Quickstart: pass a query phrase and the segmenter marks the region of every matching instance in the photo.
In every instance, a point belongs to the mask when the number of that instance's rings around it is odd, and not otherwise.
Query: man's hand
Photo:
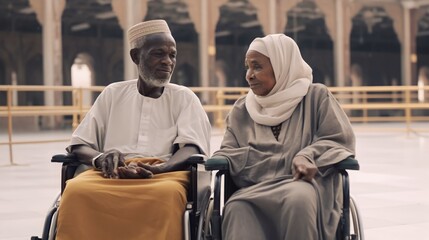
[[[306,158],[302,156],[296,156],[293,160],[292,166],[293,168],[293,176],[294,180],[302,179],[306,181],[311,182],[314,177],[318,171],[317,167]]]
[[[118,167],[118,172],[119,178],[124,179],[138,179],[151,178],[153,177],[153,173],[149,171],[144,168],[138,166],[138,163],[132,162],[126,166],[120,167]]]
[[[122,167],[125,166],[125,162],[124,155],[120,152],[116,150],[111,150],[106,152],[105,152],[97,159],[99,164],[99,167],[100,165],[102,170],[104,178],[119,178],[118,171],[118,167]]]

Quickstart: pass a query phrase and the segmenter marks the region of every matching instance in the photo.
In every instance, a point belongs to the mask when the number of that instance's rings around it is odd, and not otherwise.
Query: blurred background
[[[40,234],[47,208],[59,189],[59,167],[48,162],[53,153],[63,152],[72,131],[84,116],[103,87],[113,82],[137,78],[136,66],[130,60],[126,29],[143,20],[166,19],[177,42],[178,56],[172,82],[190,87],[199,97],[213,124],[212,151],[218,149],[223,133],[223,121],[234,101],[248,91],[245,79],[244,55],[253,38],[272,33],[284,33],[296,41],[304,58],[313,69],[314,81],[327,85],[348,115],[357,134],[357,157],[361,165],[361,172],[352,173],[352,191],[362,208],[367,239],[423,239],[429,227],[429,193],[427,183],[429,140],[429,0],[0,0],[0,240],[28,239],[31,234]]]
[[[333,87],[392,86],[421,86],[412,93],[415,102],[426,102],[429,97],[424,88],[429,85],[429,0],[0,0],[0,86],[67,86],[81,88],[106,85],[113,82],[137,78],[136,67],[130,60],[126,29],[140,21],[161,18],[167,21],[177,42],[178,58],[172,82],[192,87],[246,87],[244,64],[244,55],[250,42],[255,38],[271,33],[283,33],[293,38],[298,44],[304,58],[313,69],[314,81]],[[36,89],[0,88],[0,108],[8,105],[8,90],[13,90],[10,100],[12,106],[62,106],[75,104],[73,93],[68,89],[49,91],[45,88]],[[48,117],[22,116],[13,122],[16,129],[46,129],[69,125],[66,117],[53,119]],[[362,108],[350,108],[349,115],[354,117],[371,116],[398,116],[398,110],[378,109],[362,114]],[[407,102],[405,98],[400,99],[401,89],[379,89],[377,93],[387,93],[391,96],[379,96],[378,99]],[[364,98],[358,96],[364,92],[354,90],[354,96],[342,102],[362,103],[374,101],[376,97]],[[83,104],[90,105],[99,93],[88,91],[79,97]],[[204,103],[219,104],[206,91],[199,95]],[[7,126],[6,114],[0,114],[1,130]],[[413,112],[423,112],[420,107]]]
[[[126,29],[139,21],[162,18],[168,22],[178,45],[178,59],[173,81],[188,86],[247,86],[244,77],[244,54],[250,42],[256,37],[271,33],[284,33],[294,39],[300,47],[303,56],[313,69],[315,82],[320,82],[330,86],[370,86],[417,85],[420,80],[427,86],[429,75],[429,0],[423,0],[135,0],[0,0],[0,85],[29,85],[104,86],[112,82],[136,78],[135,67],[129,59]],[[52,100],[40,93],[19,94],[17,101],[24,104],[41,105]],[[0,103],[5,104],[6,96],[4,92],[0,96]]]
[[[250,42],[255,38],[271,33],[283,33],[293,38],[298,44],[304,58],[313,69],[314,81],[333,87],[392,86],[420,86],[408,100],[404,88],[382,88],[372,93],[386,94],[372,97],[358,96],[367,92],[352,91],[348,100],[343,97],[342,103],[358,103],[379,101],[413,102],[420,103],[427,102],[429,93],[423,88],[429,85],[429,0],[67,0],[0,0],[0,85],[15,86],[37,85],[44,86],[67,86],[81,88],[106,85],[113,82],[137,78],[136,67],[130,60],[126,29],[140,21],[161,18],[167,21],[177,42],[178,58],[172,81],[190,87],[246,87],[244,63],[244,55]],[[75,97],[70,89],[49,91],[45,88],[36,89],[2,88],[0,92],[0,107],[8,105],[8,90],[13,90],[10,100],[12,106],[59,106],[72,105]],[[16,129],[47,129],[68,125],[67,116],[54,119],[47,117],[23,116],[13,122]],[[362,112],[363,108],[354,107],[348,112],[351,117],[386,116],[396,117],[406,115],[385,108]],[[90,105],[97,95],[97,91],[87,91],[80,96],[83,105]],[[220,104],[207,92],[202,92],[199,96],[204,104]],[[409,110],[422,117],[426,112],[420,107]],[[3,130],[7,124],[6,114],[0,115]]]

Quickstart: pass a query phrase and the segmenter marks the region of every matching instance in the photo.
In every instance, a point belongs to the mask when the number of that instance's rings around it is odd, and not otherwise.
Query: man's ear
[[[133,62],[137,65],[139,64],[139,59],[138,52],[139,54],[139,49],[135,48],[134,48],[130,50],[130,56]]]

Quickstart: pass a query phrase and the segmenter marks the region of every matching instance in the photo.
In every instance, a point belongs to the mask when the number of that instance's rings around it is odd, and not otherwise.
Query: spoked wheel
[[[360,212],[356,203],[352,196],[350,196],[350,206],[351,218],[353,226],[354,233],[353,235],[353,239],[360,240],[364,240],[364,230]]]
[[[212,238],[211,218],[213,211],[213,200],[214,199],[210,198],[206,210],[205,216],[204,218],[201,227],[202,225],[201,239],[204,240],[211,240]]]

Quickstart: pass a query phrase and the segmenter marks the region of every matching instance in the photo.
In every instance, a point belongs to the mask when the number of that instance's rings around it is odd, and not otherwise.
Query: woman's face
[[[255,95],[262,96],[266,96],[273,88],[276,82],[273,69],[269,58],[262,54],[256,51],[249,51],[246,55],[245,62],[246,70],[247,68],[246,75],[246,79],[251,89]]]

